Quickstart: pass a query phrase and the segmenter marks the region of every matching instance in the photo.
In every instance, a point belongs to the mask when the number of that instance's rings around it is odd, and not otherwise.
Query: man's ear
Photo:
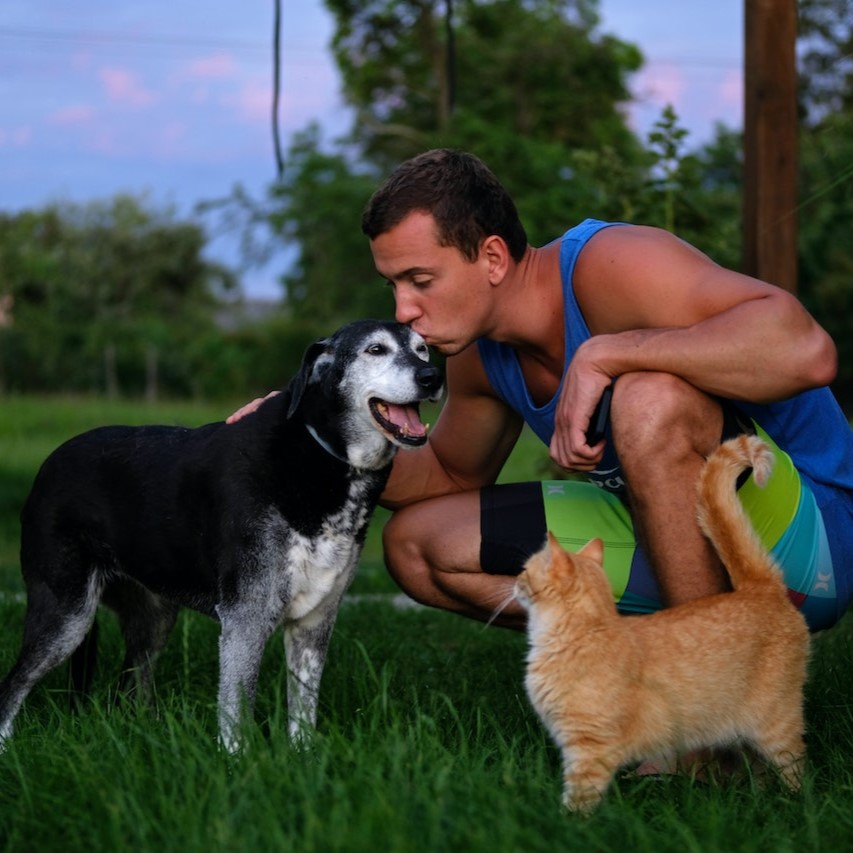
[[[501,283],[506,276],[508,271],[511,257],[508,247],[504,239],[497,235],[490,235],[483,240],[480,249],[480,256],[488,263],[489,279],[491,284],[496,285]]]

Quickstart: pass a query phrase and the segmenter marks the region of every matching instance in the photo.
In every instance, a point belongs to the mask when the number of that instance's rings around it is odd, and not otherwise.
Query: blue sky
[[[120,2],[113,0],[2,0],[0,18],[0,210],[12,211],[65,199],[83,202],[129,191],[188,214],[197,201],[225,196],[236,182],[258,194],[275,177],[275,165],[270,127],[272,2],[207,0]],[[648,64],[631,85],[639,102],[630,115],[636,129],[643,134],[669,102],[692,133],[687,142],[698,144],[709,139],[716,121],[738,128],[742,123],[743,0],[642,0],[601,0],[602,30],[641,46]],[[331,137],[349,126],[338,95],[338,74],[328,52],[333,23],[321,0],[283,0],[281,131],[285,148],[291,134],[315,119]],[[243,279],[251,296],[279,297],[275,277],[281,257],[263,269],[248,272]],[[234,242],[224,237],[212,244],[210,254],[233,264]]]

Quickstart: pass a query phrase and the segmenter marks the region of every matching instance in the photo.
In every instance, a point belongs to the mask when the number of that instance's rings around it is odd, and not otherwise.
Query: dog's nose
[[[441,371],[437,368],[433,366],[425,366],[418,369],[416,375],[416,381],[419,386],[431,392],[436,390],[441,387],[442,381]]]

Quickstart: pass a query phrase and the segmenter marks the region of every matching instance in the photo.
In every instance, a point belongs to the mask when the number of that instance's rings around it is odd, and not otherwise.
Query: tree
[[[4,385],[8,387],[86,389],[107,387],[117,391],[120,383],[138,389],[156,377],[173,389],[186,389],[192,378],[192,366],[181,356],[194,338],[212,328],[220,297],[236,285],[232,273],[202,257],[206,237],[197,224],[175,221],[172,212],[151,210],[140,200],[122,195],[108,202],[96,202],[83,206],[64,204],[0,218],[0,283],[12,300],[12,325],[4,330]]]
[[[595,215],[582,207],[589,195],[589,181],[573,171],[573,152],[606,144],[619,160],[635,166],[643,161],[642,147],[627,127],[619,107],[629,99],[628,76],[642,64],[639,50],[614,38],[597,34],[596,0],[466,0],[454,7],[454,74],[450,74],[445,0],[367,0],[326,0],[338,23],[333,48],[342,72],[345,97],[357,112],[351,135],[331,153],[322,150],[319,129],[311,126],[296,136],[285,158],[285,170],[260,203],[239,188],[231,195],[231,216],[242,217],[248,234],[262,221],[283,244],[295,249],[296,260],[282,279],[287,306],[296,316],[340,318],[366,314],[386,316],[393,310],[390,295],[380,287],[359,224],[362,210],[378,180],[402,159],[428,147],[447,146],[472,150],[492,166],[512,192],[534,242],[550,239],[578,216]],[[451,77],[458,82],[451,98]]]
[[[326,0],[337,21],[333,49],[342,74],[344,96],[356,111],[354,138],[364,157],[384,171],[422,149],[441,144],[478,150],[494,133],[569,148],[609,143],[627,157],[637,153],[636,141],[626,126],[618,107],[630,99],[626,77],[642,65],[640,50],[610,36],[598,36],[597,0],[463,0],[453,7],[454,50],[451,55],[445,20],[448,0],[369,0],[357,4],[347,0]]]
[[[282,278],[287,302],[295,317],[333,322],[359,316],[388,317],[393,314],[393,300],[387,287],[383,287],[374,267],[368,245],[359,228],[361,212],[375,185],[375,177],[371,174],[353,169],[342,154],[329,154],[321,152],[319,134],[316,128],[309,128],[305,133],[298,134],[288,152],[283,178],[270,189],[273,212],[268,224],[285,242],[299,247],[299,252],[291,268]]]
[[[799,247],[799,295],[821,323],[832,335],[839,350],[839,374],[833,389],[848,409],[853,409],[853,246],[850,235],[853,224],[853,135],[850,131],[853,120],[853,2],[849,0],[799,0],[799,29],[800,112],[803,117],[803,131],[800,138]]]
[[[853,114],[853,0],[798,0],[798,46],[801,111],[808,125],[814,126],[831,114]]]

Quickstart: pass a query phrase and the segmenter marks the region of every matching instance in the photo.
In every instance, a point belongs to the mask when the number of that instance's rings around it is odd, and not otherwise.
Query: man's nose
[[[400,323],[405,324],[409,324],[420,316],[421,312],[416,301],[398,291],[395,295],[395,319]]]

